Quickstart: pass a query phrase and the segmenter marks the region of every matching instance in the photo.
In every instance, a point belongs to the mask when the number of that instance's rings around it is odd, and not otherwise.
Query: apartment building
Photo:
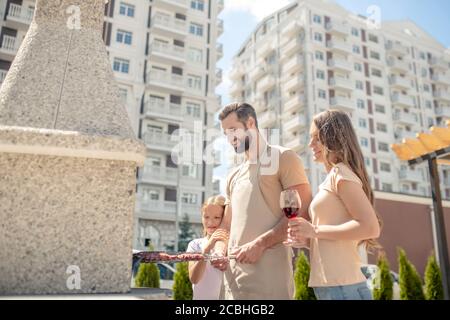
[[[202,201],[213,193],[212,170],[219,162],[220,154],[215,153],[215,163],[177,164],[172,161],[171,152],[178,142],[176,135],[180,128],[192,132],[195,122],[204,131],[214,126],[214,114],[220,106],[220,97],[215,94],[215,88],[222,80],[222,71],[216,68],[216,63],[223,55],[223,47],[216,39],[223,33],[223,21],[217,17],[224,8],[224,0],[109,0],[105,7],[103,37],[119,89],[119,94],[125,104],[136,135],[144,141],[148,149],[145,165],[138,173],[137,196],[133,248],[144,249],[151,243],[156,250],[175,245],[176,222],[187,214],[197,235],[201,235],[201,217],[200,210]],[[26,33],[33,16],[35,0],[0,0],[0,82],[4,78]]]
[[[326,174],[321,166],[314,163],[307,147],[309,136],[309,126],[314,115],[329,108],[337,108],[349,113],[360,141],[373,188],[380,191],[430,196],[427,167],[422,165],[412,168],[397,160],[389,145],[413,136],[418,132],[428,130],[430,126],[445,126],[445,120],[450,118],[450,53],[446,48],[412,21],[389,21],[377,26],[371,19],[355,15],[331,1],[298,0],[267,17],[256,27],[235,56],[230,74],[231,81],[230,98],[235,101],[246,101],[252,103],[257,111],[260,128],[281,129],[280,143],[295,150],[301,156],[315,190]],[[443,197],[450,198],[450,169],[447,165],[441,169]]]

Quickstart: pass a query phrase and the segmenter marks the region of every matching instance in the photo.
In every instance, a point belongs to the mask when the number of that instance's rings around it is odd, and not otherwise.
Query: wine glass
[[[301,200],[299,195],[296,190],[289,189],[281,192],[280,197],[280,206],[283,212],[288,219],[291,220],[298,217],[301,206]],[[301,248],[306,247],[306,244],[302,242],[301,243],[291,239],[289,234],[287,240],[282,243],[287,246],[291,246],[297,248]]]

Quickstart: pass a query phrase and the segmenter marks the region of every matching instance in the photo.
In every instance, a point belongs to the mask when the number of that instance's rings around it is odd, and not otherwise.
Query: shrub
[[[299,300],[316,300],[314,292],[312,288],[308,287],[308,283],[310,275],[310,266],[308,260],[303,251],[301,251],[296,261],[296,265],[294,277],[295,283],[295,294],[294,299]]]
[[[373,280],[374,284],[373,296],[374,300],[393,300],[393,281],[391,273],[389,264],[385,256],[381,255],[378,260],[377,264],[378,268],[377,274]]]
[[[174,276],[173,295],[173,300],[192,300],[193,294],[192,285],[189,279],[188,263],[185,262],[181,263],[177,263],[176,268],[176,272]]]
[[[444,300],[444,294],[442,281],[441,272],[436,260],[434,253],[432,253],[429,258],[427,264],[425,272],[425,296],[427,300]]]
[[[423,291],[421,279],[416,269],[408,259],[407,259],[405,251],[403,249],[399,249],[399,258],[398,256],[399,264],[399,270],[400,298],[403,300],[423,300],[425,299]]]
[[[141,263],[139,267],[135,282],[135,286],[138,287],[160,288],[160,273],[158,267],[153,263]]]

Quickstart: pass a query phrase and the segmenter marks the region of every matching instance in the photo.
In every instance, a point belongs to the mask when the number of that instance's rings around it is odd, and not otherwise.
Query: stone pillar
[[[137,166],[142,166],[145,158],[145,147],[134,135],[125,108],[121,103],[102,36],[102,30],[105,0],[37,0],[34,19],[0,91],[0,294],[118,293],[129,292],[131,279],[132,241]]]

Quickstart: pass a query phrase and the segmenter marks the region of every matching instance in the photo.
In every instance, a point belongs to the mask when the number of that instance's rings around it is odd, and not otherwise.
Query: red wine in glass
[[[283,211],[283,212],[288,219],[292,219],[297,217],[299,212],[299,208],[297,207],[286,207],[282,209]]]

